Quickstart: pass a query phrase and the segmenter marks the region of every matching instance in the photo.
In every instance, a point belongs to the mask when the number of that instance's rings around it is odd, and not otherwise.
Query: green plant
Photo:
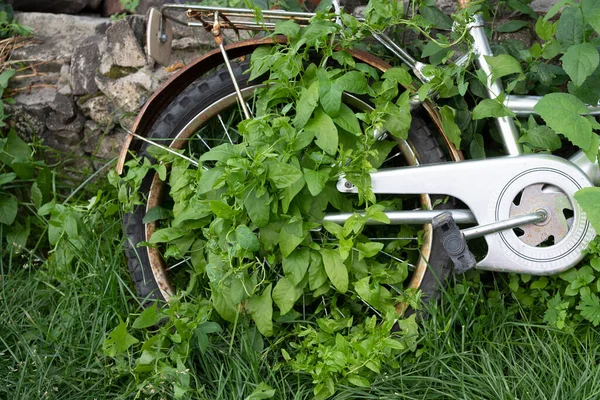
[[[408,262],[381,262],[380,251],[414,252],[414,244],[400,239],[406,233],[420,237],[408,227],[390,244],[370,240],[365,230],[368,218],[386,221],[383,211],[398,206],[398,200],[377,198],[370,189],[369,174],[388,158],[390,143],[375,140],[373,133],[384,128],[393,136],[406,139],[411,121],[410,96],[426,99],[436,92],[443,127],[453,143],[477,158],[497,153],[492,139],[483,138],[487,117],[514,116],[503,104],[503,97],[488,99],[482,88],[488,77],[480,71],[476,73],[452,64],[466,37],[464,29],[471,13],[485,6],[481,2],[455,16],[457,29],[446,36],[435,30],[453,25],[430,1],[413,2],[406,16],[396,2],[372,1],[367,8],[365,25],[349,15],[341,16],[346,26],[340,27],[321,14],[307,28],[290,21],[278,23],[274,32],[288,37],[287,46],[259,47],[251,56],[250,79],[268,74],[269,85],[254,97],[253,119],[240,121],[236,116],[224,115],[225,131],[233,133],[242,143],[228,142],[199,151],[190,145],[186,154],[199,158],[200,168],[192,168],[187,160],[150,146],[147,151],[158,163],[133,158],[124,177],[111,176],[122,200],[131,206],[144,201],[137,192],[145,174],[153,169],[161,180],[168,181],[173,207],[154,207],[147,212],[145,222],[157,222],[157,229],[144,245],[159,249],[163,257],[174,265],[187,264],[188,268],[177,271],[175,281],[180,292],[173,305],[181,320],[178,326],[171,312],[150,307],[130,325],[124,321],[111,335],[104,350],[124,373],[132,358],[151,361],[152,367],[134,371],[140,382],[137,391],[168,381],[178,398],[200,394],[201,383],[181,372],[194,363],[193,340],[202,355],[210,342],[229,341],[229,354],[238,342],[240,332],[260,331],[265,357],[279,367],[310,375],[316,398],[328,398],[347,386],[358,388],[377,384],[377,373],[404,365],[399,357],[417,361],[430,347],[431,336],[418,335],[414,319],[400,319],[403,335],[389,336],[390,327],[397,321],[395,304],[408,298],[418,306],[418,294],[398,290],[408,273]],[[509,92],[549,94],[535,106],[541,118],[521,122],[522,140],[528,152],[556,151],[568,142],[583,149],[592,160],[598,153],[597,121],[585,114],[578,90],[598,69],[596,18],[594,2],[564,2],[558,7],[567,6],[556,24],[540,17],[535,27],[542,42],[527,49],[505,42],[494,57],[488,57],[494,79],[503,79]],[[573,332],[582,320],[600,324],[600,303],[595,273],[597,259],[592,256],[588,264],[551,279],[513,275],[503,284],[488,285],[475,273],[473,282],[458,283],[450,292],[468,304],[471,315],[462,314],[463,303],[451,303],[464,325],[477,325],[466,318],[506,307],[506,319],[528,318],[530,324],[543,323]],[[373,28],[381,29],[391,21],[426,38],[427,42],[414,48],[430,59],[427,84],[418,85],[404,67],[394,67],[382,74],[352,58],[346,50]],[[359,210],[343,226],[319,222],[328,203],[339,210]],[[576,195],[594,225],[598,227],[596,187]],[[343,91],[368,98],[375,108],[355,114],[342,100]],[[342,173],[357,187],[357,198],[339,198],[332,185]],[[165,322],[151,334],[139,330],[164,318]],[[511,7],[521,12],[530,10],[524,2],[512,1]],[[443,321],[445,332],[454,332],[453,319]],[[543,63],[561,55],[562,66]],[[501,29],[507,32],[525,25],[514,23]],[[181,311],[181,299],[187,300],[189,309]],[[553,93],[566,87],[573,93]],[[433,349],[445,348],[445,344],[435,343]],[[333,46],[333,34],[340,40]],[[571,30],[582,33],[570,37]]]

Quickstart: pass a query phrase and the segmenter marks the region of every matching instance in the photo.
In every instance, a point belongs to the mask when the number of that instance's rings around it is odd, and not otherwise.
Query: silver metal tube
[[[598,163],[598,158],[593,163],[589,159],[582,151],[579,151],[569,158],[570,163],[571,162],[581,169],[589,178],[592,183],[596,186],[600,186],[600,167]]]
[[[485,72],[488,77],[486,87],[489,97],[494,99],[504,92],[504,88],[499,80],[492,81],[491,76],[491,68],[484,56],[493,56],[484,28],[484,22],[482,16],[478,14],[474,16],[475,21],[470,28],[470,34],[474,41],[473,46],[477,56],[476,60],[479,68]],[[522,154],[523,150],[521,145],[518,141],[519,137],[519,132],[512,118],[508,117],[495,118],[496,126],[503,140],[504,149],[507,155],[515,156]]]
[[[505,230],[512,229],[521,226],[543,221],[548,217],[545,211],[537,211],[536,212],[519,216],[506,220],[461,230],[461,232],[464,236],[466,240],[468,240]]]
[[[185,10],[192,10],[214,12],[220,12],[226,14],[233,13],[247,15],[250,17],[254,17],[254,10],[241,8],[216,7],[212,6],[189,5],[183,4],[165,4],[160,7],[160,11],[162,14],[164,10],[172,9]],[[266,17],[269,16],[283,16],[287,17],[310,18],[314,17],[316,13],[300,12],[293,12],[281,10],[261,10],[262,15]]]
[[[421,210],[399,211],[390,211],[385,213],[390,220],[390,225],[413,224],[418,224],[431,223],[434,217],[443,212],[451,212],[454,219],[457,223],[465,224],[477,222],[471,210],[455,209],[453,210]],[[327,214],[323,220],[339,224],[343,224],[353,213],[340,213],[338,214]],[[378,221],[372,220],[367,221],[367,225],[387,225]]]
[[[534,107],[537,103],[543,96],[532,96],[512,95],[508,95],[505,101],[505,105],[511,110],[518,116],[526,117],[533,114],[537,114],[534,109]],[[589,115],[596,116],[600,116],[600,104],[595,106],[588,105]]]

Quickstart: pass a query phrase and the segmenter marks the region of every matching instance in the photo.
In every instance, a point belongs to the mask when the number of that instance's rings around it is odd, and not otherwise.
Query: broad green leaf
[[[274,396],[276,391],[264,382],[261,382],[253,392],[243,400],[259,400],[271,398]]]
[[[292,201],[296,196],[303,188],[305,184],[305,179],[302,177],[288,187],[283,190],[282,195],[281,203],[283,212],[287,213],[290,205]]]
[[[160,206],[156,206],[148,210],[148,211],[144,216],[142,221],[145,225],[146,224],[162,219],[164,219],[168,218],[170,214],[169,210]]]
[[[1,186],[12,181],[17,177],[16,173],[12,172],[8,172],[10,173],[4,173],[0,174],[0,186]]]
[[[285,229],[289,226],[285,226],[280,230],[279,237],[279,245],[281,252],[284,257],[288,257],[298,246],[304,239],[305,235],[299,236],[292,233],[290,229]],[[298,221],[293,224],[298,224],[302,227],[302,221]]]
[[[588,289],[587,291],[583,290],[581,294],[581,300],[576,308],[581,311],[581,315],[587,320],[591,322],[594,326],[598,326],[600,323],[600,300],[597,295],[592,293]]]
[[[223,293],[217,289],[215,285],[211,283],[211,289],[212,303],[214,308],[222,318],[229,322],[234,323],[236,320],[239,309],[238,305],[231,303],[231,297],[228,292]],[[231,289],[223,286],[223,290],[227,291]]]
[[[485,56],[486,61],[489,63],[492,69],[491,80],[494,81],[502,77],[513,74],[523,74],[521,65],[518,60],[511,56],[507,54],[502,54],[494,57],[489,56]]]
[[[353,375],[349,375],[347,379],[352,384],[359,387],[370,388],[371,386],[370,382],[366,377],[358,375],[359,374],[355,374]]]
[[[8,82],[11,77],[16,73],[16,71],[11,69],[7,69],[9,70],[6,70],[0,74],[0,89],[4,89],[8,86]]]
[[[587,114],[588,110],[585,104],[576,97],[570,94],[564,93],[551,93],[539,100],[534,109],[555,132],[562,134],[574,144],[578,146],[585,151],[588,151],[593,143],[592,139],[597,139],[596,135],[592,132],[592,125],[582,114]]]
[[[567,310],[569,306],[569,303],[561,298],[558,292],[554,297],[547,302],[547,309],[544,315],[544,321],[560,329],[564,328],[567,315]]]
[[[471,158],[476,159],[482,159],[486,158],[484,144],[483,136],[479,134],[475,134],[471,142],[469,148]]]
[[[253,188],[247,195],[244,200],[244,206],[252,222],[260,228],[267,225],[269,221],[270,209],[270,198],[269,193],[265,191],[261,196],[257,197],[255,188]]]
[[[562,44],[570,46],[571,45],[583,42],[584,38],[584,21],[581,9],[578,7],[565,7],[563,10],[556,29],[556,37]]]
[[[534,10],[527,4],[529,0],[507,0],[507,5],[512,8],[520,12],[529,16],[529,17],[534,19],[538,17],[538,16]]]
[[[387,70],[382,76],[383,79],[389,79],[393,81],[401,84],[404,86],[410,86],[412,83],[412,78],[409,72],[402,68],[398,67],[394,67]]]
[[[368,84],[364,74],[358,71],[351,71],[344,74],[335,80],[334,85],[338,90],[344,91],[357,94],[363,94],[367,93],[368,89]]]
[[[341,104],[342,90],[332,83],[331,79],[323,68],[319,68],[317,71],[319,91],[319,100],[323,109],[329,116],[334,117],[338,115]]]
[[[273,335],[273,324],[272,319],[273,309],[271,293],[272,289],[272,285],[270,283],[265,289],[261,295],[256,295],[256,294],[248,299],[248,310],[257,327],[261,334],[267,337]]]
[[[568,82],[568,92],[576,96],[586,104],[598,104],[600,97],[600,68],[597,68],[584,82],[581,86],[577,87],[573,82]]]
[[[313,251],[310,255],[309,280],[309,287],[311,290],[315,290],[319,288],[325,284],[327,280],[327,275],[323,263],[321,255],[318,253]]]
[[[228,143],[224,143],[224,144],[214,147],[207,152],[202,154],[199,161],[225,161],[231,157],[239,155],[239,148],[232,144]]]
[[[551,38],[554,32],[555,28],[555,24],[550,21],[546,21],[541,17],[539,17],[536,23],[535,28],[536,33],[542,40],[547,41]]]
[[[249,79],[253,80],[267,72],[269,69],[278,58],[277,54],[271,55],[272,46],[258,46],[254,51],[251,56],[251,73]]]
[[[103,345],[103,349],[104,353],[110,357],[115,357],[118,355],[124,354],[131,346],[139,342],[138,340],[127,332],[127,326],[125,322],[121,322],[108,336],[104,341]]]
[[[151,243],[167,243],[171,241],[181,237],[189,233],[189,230],[177,227],[175,228],[166,228],[160,229],[154,232],[151,237],[149,241]]]
[[[576,192],[574,196],[576,200],[586,214],[587,219],[589,220],[596,232],[600,232],[600,187],[587,187],[589,188],[584,188]]]
[[[174,218],[171,223],[172,227],[176,227],[182,224],[183,222],[193,220],[199,220],[210,215],[214,212],[210,207],[210,203],[194,195],[188,202],[182,201],[175,206],[173,210]],[[168,210],[165,210],[160,214],[168,216],[169,214]],[[155,214],[151,217],[159,216]]]
[[[527,143],[536,148],[548,150],[552,151],[558,149],[562,146],[561,141],[559,137],[553,130],[548,127],[544,125],[540,125],[529,129],[526,134],[522,136],[519,140],[520,143]]]
[[[361,257],[358,259],[363,258],[368,258],[373,257],[379,253],[383,249],[384,245],[382,243],[374,242],[367,242],[365,243],[356,243],[357,250],[361,253]]]
[[[405,91],[400,97],[396,105],[392,104],[388,104],[385,117],[384,126],[393,136],[403,139],[407,139],[412,120],[412,116],[410,111],[409,96],[409,92]]]
[[[529,26],[530,23],[528,21],[516,20],[511,20],[499,26],[495,29],[498,32],[505,33],[509,33],[517,31],[527,26]]]
[[[507,116],[513,117],[514,113],[506,107],[502,103],[495,99],[483,99],[473,110],[472,115],[472,119],[476,120],[484,118],[497,118]]]
[[[313,113],[313,112],[318,104],[319,96],[319,89],[318,82],[316,81],[310,85],[308,89],[302,87],[300,97],[296,105],[296,115],[293,121],[294,126],[298,129],[300,129],[304,127]]]
[[[333,122],[340,127],[345,130],[351,133],[359,136],[362,132],[360,124],[354,112],[346,105],[342,103],[341,105],[339,114],[333,118]]]
[[[131,328],[138,329],[142,329],[150,327],[155,325],[161,320],[161,315],[157,311],[157,306],[155,302],[153,305],[145,309],[134,321]]]
[[[2,194],[0,197],[0,224],[10,225],[13,223],[17,215],[18,207],[18,201],[16,197],[10,194]]]
[[[236,229],[235,234],[236,232],[236,237],[237,241],[241,248],[253,252],[257,252],[260,248],[260,243],[257,237],[252,230],[245,225],[239,225]]]
[[[442,29],[451,29],[452,27],[453,21],[450,17],[434,6],[424,6],[420,7],[419,11],[422,16],[429,21],[436,27]]]
[[[458,148],[460,148],[461,138],[461,133],[460,129],[456,123],[454,117],[455,119],[454,110],[450,107],[445,105],[440,109],[440,113],[442,118],[442,125],[444,132],[448,137],[453,144]]]
[[[595,271],[600,272],[600,258],[594,258],[590,261],[590,265]]]
[[[291,20],[287,20],[283,21],[278,21],[275,27],[274,34],[279,34],[287,36],[292,38],[296,38],[300,34],[301,28],[295,21]]]
[[[304,179],[310,192],[314,197],[321,193],[329,179],[329,175],[331,170],[330,168],[324,168],[316,171],[311,169],[303,168],[304,175]]]
[[[561,59],[563,63],[563,67],[576,86],[581,86],[584,82],[595,70],[599,66],[600,58],[597,48],[589,43],[571,45]]]
[[[326,273],[332,283],[340,293],[345,293],[348,288],[348,271],[341,258],[339,251],[328,249],[322,249],[321,254]]]
[[[272,162],[268,164],[268,178],[274,183],[277,188],[282,189],[286,188],[295,183],[298,179],[302,178],[302,172],[296,167],[292,165],[281,162]]]
[[[279,307],[281,315],[288,313],[292,308],[294,304],[302,294],[304,292],[300,289],[297,289],[288,279],[284,277],[279,280],[273,290],[272,294],[272,298],[275,303]]]
[[[583,14],[586,20],[593,28],[596,32],[600,34],[600,2],[597,0],[582,0],[581,3]]]
[[[213,200],[209,202],[211,211],[219,218],[228,219],[233,219],[237,213],[232,207],[227,204],[223,201],[217,200]]]
[[[310,263],[310,249],[305,247],[304,248],[298,249],[292,252],[288,257],[284,257],[282,263],[284,274],[295,287],[299,284],[305,276]]]
[[[321,109],[317,108],[312,119],[309,120],[305,127],[305,131],[311,132],[317,138],[315,142],[322,150],[331,155],[333,155],[337,152],[338,144],[338,132],[331,117]],[[338,113],[340,107],[338,105]]]

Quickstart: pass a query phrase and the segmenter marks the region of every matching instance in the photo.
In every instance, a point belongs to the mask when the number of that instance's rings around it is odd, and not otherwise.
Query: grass
[[[81,235],[88,235],[84,250],[75,260],[70,268],[53,265],[50,260],[41,264],[13,251],[0,258],[1,287],[0,296],[0,398],[13,399],[73,399],[118,398],[121,386],[113,379],[109,361],[100,351],[106,334],[118,323],[118,316],[127,315],[135,304],[124,276],[122,245],[119,222],[114,218],[93,228]]]
[[[107,215],[106,210],[116,201],[107,188],[101,205],[82,213],[78,244],[63,238],[64,245],[75,250],[74,261],[64,264],[56,251],[33,254],[7,247],[0,258],[0,399],[95,399],[174,398],[172,383],[158,376],[145,379],[135,372],[135,357],[110,358],[102,351],[104,340],[115,327],[141,310],[128,280],[119,214]],[[502,290],[504,280],[488,274],[457,282],[445,293],[439,306],[432,308],[420,324],[421,331],[417,353],[407,352],[398,357],[400,366],[397,370],[384,370],[368,389],[340,385],[333,399],[564,399],[568,398],[593,399],[600,397],[600,371],[597,364],[600,354],[600,332],[584,321],[563,331],[539,323],[545,306],[521,309],[508,290]],[[191,382],[188,397],[203,399],[245,399],[264,384],[272,388],[276,399],[313,399],[313,386],[311,376],[293,373],[282,360],[280,351],[282,338],[263,340],[241,323],[233,334],[227,330],[212,337],[204,354],[193,346],[187,365]],[[491,287],[504,295],[491,299],[485,294]],[[87,202],[73,199],[73,206],[81,211]],[[42,228],[33,239],[34,244],[47,233]],[[4,233],[0,224],[0,242],[5,243]]]

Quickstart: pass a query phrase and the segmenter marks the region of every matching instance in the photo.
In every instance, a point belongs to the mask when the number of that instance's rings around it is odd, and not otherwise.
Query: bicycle
[[[256,10],[193,5],[165,5],[149,14],[147,45],[151,56],[165,64],[172,38],[172,23],[211,30],[219,47],[187,66],[173,77],[143,106],[123,147],[117,171],[122,172],[128,152],[160,158],[152,148],[159,148],[168,153],[163,159],[197,166],[209,189],[194,187],[204,197],[190,209],[199,219],[217,215],[211,223],[198,223],[199,237],[182,240],[179,234],[153,241],[153,235],[160,230],[154,210],[165,203],[165,170],[145,176],[139,192],[147,196],[145,203],[126,216],[124,226],[130,244],[126,247],[130,272],[140,298],[151,300],[169,300],[176,291],[169,277],[169,270],[187,262],[203,274],[218,274],[221,261],[205,259],[211,254],[198,256],[206,246],[220,247],[223,253],[234,247],[259,269],[285,262],[297,256],[302,266],[283,267],[286,280],[289,271],[293,301],[284,307],[280,303],[281,314],[286,314],[303,294],[294,288],[308,278],[309,265],[321,263],[319,279],[304,286],[320,296],[333,289],[344,294],[348,290],[347,272],[336,275],[345,267],[340,266],[340,259],[329,254],[316,261],[314,253],[328,248],[307,237],[324,228],[342,244],[346,238],[332,225],[347,226],[349,220],[361,219],[351,212],[326,213],[319,223],[316,219],[293,226],[301,237],[283,250],[281,241],[265,249],[264,244],[256,245],[256,235],[281,235],[285,229],[280,226],[278,233],[266,230],[265,219],[274,214],[273,198],[265,194],[258,185],[242,195],[245,201],[234,203],[234,210],[217,209],[220,198],[211,194],[223,187],[215,171],[226,156],[211,154],[216,144],[239,144],[250,131],[240,134],[229,127],[225,112],[231,109],[235,122],[250,121],[256,111],[255,90],[270,87],[267,80],[242,73],[249,63],[234,66],[230,60],[243,60],[261,47],[287,43],[288,38],[281,36],[252,39],[224,46],[222,29],[275,30],[277,21],[293,20],[306,25],[317,16],[314,13],[260,10],[263,20],[256,21]],[[398,225],[423,224],[423,233],[412,239],[421,242],[418,261],[410,263],[383,250],[384,245],[367,246],[370,241],[362,238],[352,244],[360,257],[371,256],[371,251],[392,259],[393,264],[413,269],[408,288],[421,289],[425,298],[434,298],[450,274],[452,263],[457,273],[472,269],[540,275],[559,273],[575,265],[584,257],[584,250],[597,234],[573,196],[580,189],[600,184],[600,172],[597,161],[591,162],[581,150],[567,159],[547,154],[524,155],[513,117],[494,118],[506,156],[467,161],[442,129],[442,118],[430,100],[421,103],[417,98],[406,99],[414,114],[406,140],[396,138],[379,127],[371,132],[384,144],[391,140],[400,153],[385,158],[383,168],[368,174],[374,195],[418,195],[421,209],[363,212],[359,230],[363,225],[377,225],[370,233],[380,242],[405,240],[397,235]],[[499,79],[493,79],[493,68],[486,58],[492,55],[481,15],[473,15],[468,31],[473,42],[467,53],[455,62],[463,66],[473,57],[488,78],[485,86],[490,98],[496,98],[505,92]],[[372,32],[373,36],[423,84],[429,81],[427,66],[414,58],[383,32]],[[336,180],[337,194],[325,182],[299,188],[314,195],[325,190],[334,202],[338,195],[360,195],[356,177],[340,175]],[[505,106],[520,117],[536,114],[537,97],[506,95]],[[252,296],[261,284],[259,273],[235,270],[236,290],[245,291],[239,298],[242,301]],[[354,63],[365,64],[364,71],[377,70],[379,74],[391,69],[391,65],[361,50],[345,50]],[[155,244],[177,241],[187,254],[181,261],[167,267],[162,252]],[[366,113],[374,108],[358,94],[340,93],[343,110]],[[488,247],[486,256],[477,262],[465,241],[484,236]],[[284,182],[285,174],[272,173],[283,164],[271,164],[267,173],[280,191],[293,185]],[[236,205],[250,214],[240,231],[225,221],[237,212]],[[231,304],[216,306],[224,320],[236,320],[239,307],[232,309]],[[467,208],[456,208],[457,201],[438,205],[443,197],[436,194],[460,199]],[[211,278],[209,283],[214,297],[218,279],[230,279],[229,274]],[[336,154],[329,144],[317,144],[324,156]],[[337,1],[333,1],[335,22],[341,24],[341,10]],[[438,137],[444,141],[444,151],[426,119],[440,130]],[[369,308],[381,316],[370,301],[357,296]],[[278,246],[283,255],[272,256],[268,253]],[[396,311],[406,311],[406,301],[397,304]],[[188,22],[170,13],[185,12]],[[590,115],[598,115],[599,107],[589,107]],[[196,132],[203,130],[205,135],[192,142]],[[476,226],[460,230],[456,224],[470,224]],[[328,167],[327,174],[345,167]],[[153,242],[155,246],[138,247],[138,244]],[[461,7],[468,6],[469,1],[459,1]],[[206,129],[213,124],[221,131]],[[386,286],[396,290],[395,281]],[[405,160],[399,165],[397,155]],[[215,297],[214,302],[228,302]],[[300,164],[293,167],[303,172]]]

